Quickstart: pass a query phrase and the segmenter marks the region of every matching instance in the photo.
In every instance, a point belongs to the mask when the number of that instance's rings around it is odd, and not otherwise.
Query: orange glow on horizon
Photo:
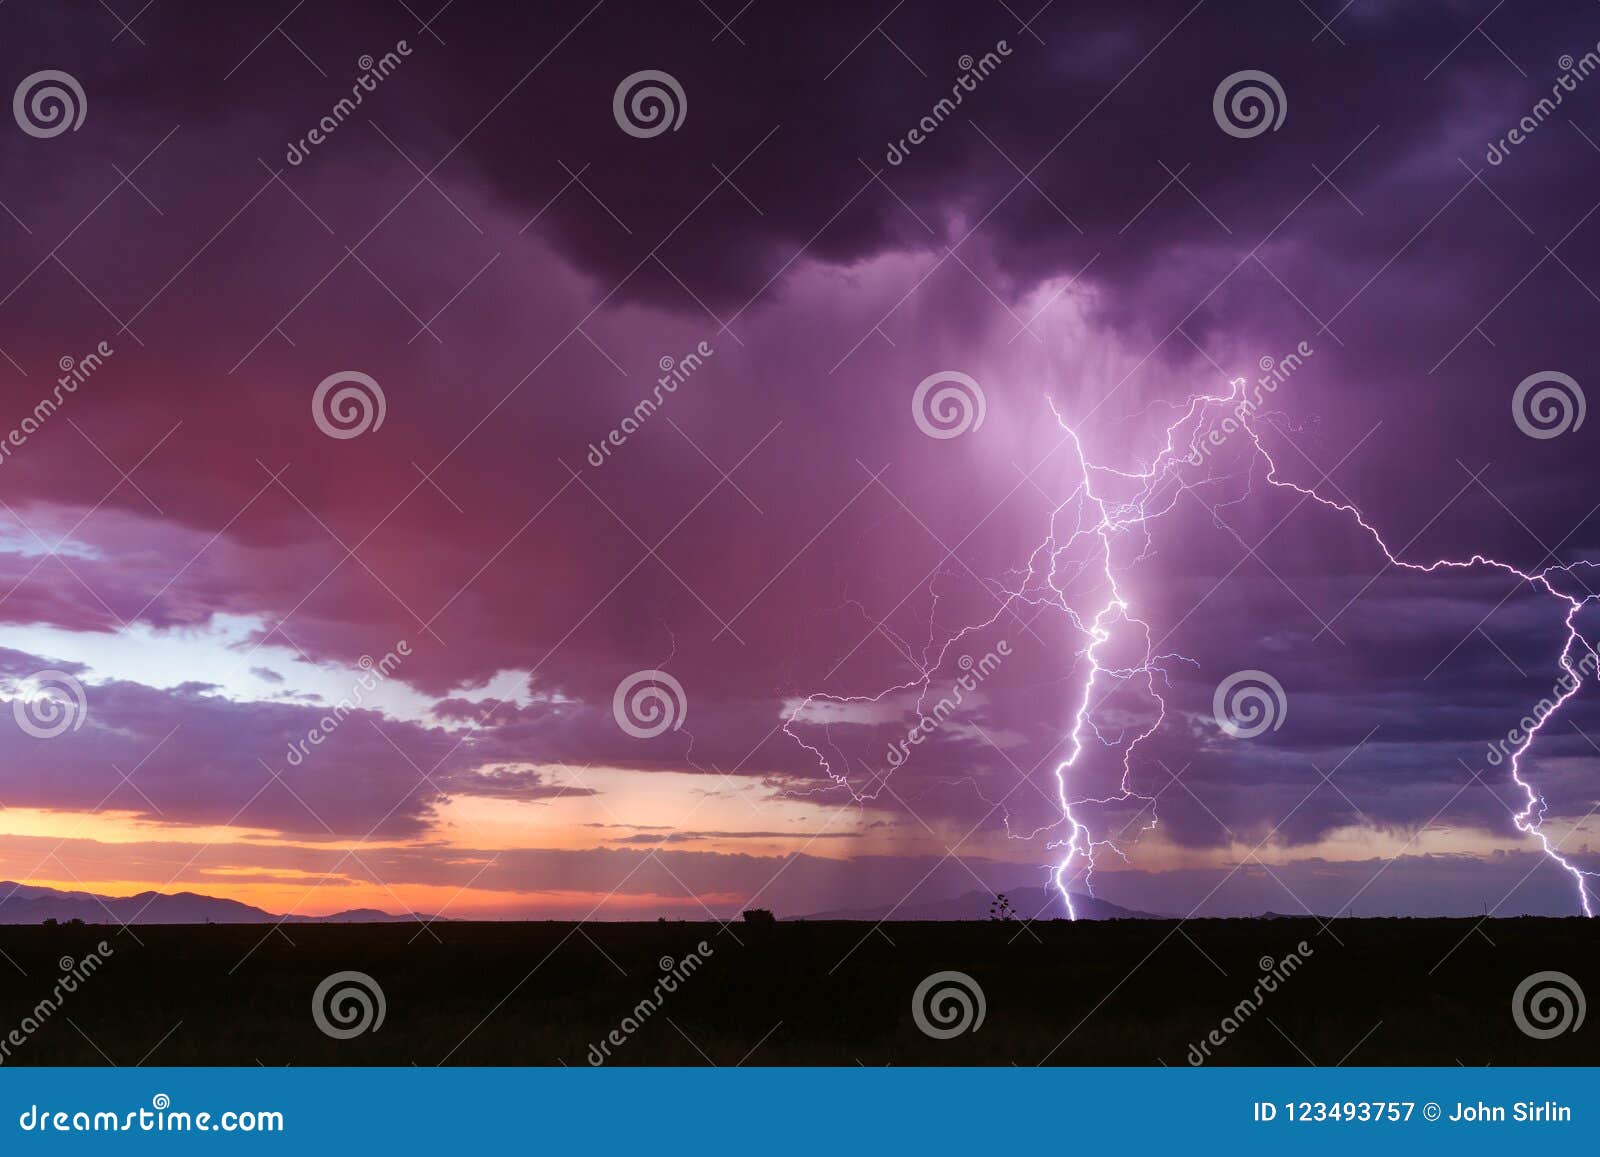
[[[559,920],[585,918],[639,920],[667,914],[686,919],[708,918],[707,909],[739,904],[742,898],[732,894],[712,893],[701,896],[555,891],[532,893],[461,889],[455,886],[406,884],[390,888],[363,882],[333,880],[324,884],[279,882],[237,883],[216,887],[192,881],[182,886],[164,881],[89,880],[40,876],[27,880],[28,885],[124,898],[155,890],[163,893],[196,892],[213,898],[232,900],[262,909],[271,915],[322,917],[357,909],[377,909],[393,915],[439,916],[448,920]]]

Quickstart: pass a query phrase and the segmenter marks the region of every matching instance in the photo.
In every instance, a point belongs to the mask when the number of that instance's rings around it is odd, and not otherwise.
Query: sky
[[[1600,562],[1593,423],[1530,426],[1528,379],[1582,401],[1600,309],[1600,95],[1600,12],[1577,0],[1524,9],[1471,0],[843,4],[358,2],[324,10],[113,1],[0,7],[0,63],[15,96],[0,161],[0,880],[108,894],[191,890],[303,915],[366,907],[467,918],[690,919],[762,906],[789,916],[1047,884],[1068,859],[1068,888],[1157,913],[1570,914],[1583,910],[1568,864],[1596,870],[1600,716],[1592,666],[1521,762],[1541,824],[1519,830],[1529,802],[1492,746],[1559,688],[1566,615]],[[1098,511],[1133,499],[1175,422],[1186,440],[1218,428],[1218,406],[1183,425],[1191,397],[1254,391],[1252,422],[1161,477],[1157,515],[1099,536]],[[1216,710],[1217,689],[1237,673],[1270,676],[1272,726],[1243,737]],[[1527,572],[1564,567],[1550,590],[1488,565],[1421,572],[1390,566],[1373,535],[1334,502],[1358,511],[1398,557],[1419,563],[1484,554]],[[1225,99],[1246,71],[1272,111]],[[1593,640],[1600,615],[1583,604],[1571,627]],[[28,102],[54,85],[74,110]]]

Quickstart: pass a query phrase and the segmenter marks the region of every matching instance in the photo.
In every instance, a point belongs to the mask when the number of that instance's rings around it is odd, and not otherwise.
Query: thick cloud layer
[[[1516,384],[1542,370],[1588,382],[1599,293],[1600,83],[1578,73],[1600,39],[1600,15],[1574,0],[1489,17],[1467,3],[1363,3],[1318,17],[1307,6],[1237,2],[1051,6],[1026,26],[1003,5],[711,9],[653,5],[451,5],[425,28],[402,5],[356,4],[287,18],[163,0],[124,28],[98,3],[0,11],[6,81],[54,68],[75,76],[88,100],[82,128],[50,138],[0,133],[0,366],[13,438],[0,465],[0,614],[16,680],[48,667],[76,671],[90,690],[86,727],[54,741],[0,734],[0,797],[8,806],[83,811],[102,801],[172,824],[239,825],[305,840],[429,840],[452,796],[548,800],[561,767],[697,773],[717,789],[752,779],[776,800],[855,806],[817,756],[870,802],[841,828],[892,820],[905,845],[873,835],[873,854],[996,856],[1030,881],[1059,856],[1059,765],[1084,682],[1083,632],[1057,610],[1001,603],[1082,476],[1051,403],[1098,461],[1128,471],[1148,463],[1182,400],[1302,350],[1260,422],[1280,475],[1357,506],[1408,559],[1491,554],[1527,570],[1595,558],[1591,425],[1537,440],[1512,421]],[[1529,846],[1510,819],[1525,801],[1489,752],[1556,683],[1565,604],[1496,572],[1397,573],[1351,518],[1274,487],[1237,437],[1197,469],[1123,582],[1162,653],[1167,717],[1129,767],[1139,797],[1158,795],[1159,824],[1130,846],[1133,867],[1155,874],[1204,856],[1357,854],[1356,831],[1386,854],[1455,839],[1471,858]],[[1599,726],[1589,685],[1541,738],[1528,765],[1568,851],[1585,860]],[[916,717],[917,670],[929,646],[1000,613],[933,674],[931,700],[1002,640],[1012,653],[947,726],[893,767],[886,752]],[[355,671],[402,640],[412,652],[393,677],[410,698],[360,709],[300,768],[283,755],[335,702],[304,671]],[[1125,739],[1155,720],[1149,694],[1106,684],[1078,782],[1085,795],[1116,787]],[[987,400],[984,424],[953,440],[927,438],[910,415],[916,383],[943,369],[972,374]],[[1283,726],[1246,742],[1225,735],[1211,714],[1218,682],[1250,669],[1271,672],[1288,694]],[[683,726],[643,740],[617,727],[612,694],[630,673],[661,667],[685,689]],[[686,96],[682,127],[642,140],[618,128],[613,91],[645,68],[670,73]],[[330,439],[311,418],[314,388],[347,369],[381,384],[384,422],[356,438]],[[1222,131],[1211,98],[1224,76],[1268,72],[1284,95],[1281,127],[1246,139]],[[147,630],[194,642],[192,671],[113,669],[86,660],[90,637]],[[1454,862],[1404,900],[1404,910],[1456,910]],[[1132,833],[1150,824],[1138,803],[1105,807],[1096,824]],[[218,660],[221,621],[250,623],[250,639]],[[386,78],[362,89],[363,57],[394,52]],[[843,703],[910,681],[915,688],[867,708]],[[544,888],[590,888],[551,860]],[[823,875],[810,911],[841,906]]]

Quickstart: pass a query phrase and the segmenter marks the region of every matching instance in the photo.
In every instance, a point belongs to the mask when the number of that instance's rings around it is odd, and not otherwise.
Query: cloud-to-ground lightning
[[[1554,700],[1545,702],[1509,752],[1509,774],[1526,801],[1512,819],[1517,829],[1538,841],[1544,855],[1574,878],[1584,915],[1593,916],[1590,879],[1598,875],[1571,862],[1543,826],[1549,808],[1525,773],[1522,761],[1547,723],[1580,691],[1583,677],[1575,656],[1586,655],[1582,666],[1592,668],[1600,657],[1576,624],[1580,610],[1600,598],[1573,574],[1582,562],[1529,571],[1484,554],[1419,562],[1401,557],[1359,508],[1283,477],[1256,424],[1260,417],[1241,377],[1231,381],[1228,393],[1193,395],[1182,405],[1145,469],[1126,471],[1092,461],[1078,432],[1051,402],[1050,407],[1074,456],[1075,474],[1069,496],[1051,510],[1046,537],[1029,557],[1018,582],[992,584],[994,613],[939,640],[933,632],[919,654],[897,637],[889,636],[916,671],[911,678],[870,696],[808,695],[788,713],[783,730],[816,758],[827,775],[859,802],[876,799],[885,788],[889,768],[871,769],[864,787],[852,785],[849,762],[828,738],[816,746],[798,735],[792,725],[803,720],[827,722],[831,710],[846,718],[916,692],[915,712],[920,718],[939,672],[962,641],[1026,607],[1061,612],[1082,640],[1071,660],[1082,667],[1069,725],[1059,744],[1067,750],[1054,768],[1059,819],[1029,833],[1007,832],[1021,839],[1055,831],[1048,847],[1065,851],[1050,873],[1070,918],[1078,916],[1067,884],[1077,880],[1092,896],[1096,858],[1107,850],[1126,860],[1120,839],[1147,810],[1151,815],[1138,834],[1155,826],[1155,799],[1134,790],[1134,757],[1140,745],[1160,728],[1166,717],[1167,662],[1190,662],[1180,655],[1160,654],[1151,626],[1138,616],[1119,579],[1150,555],[1150,525],[1171,512],[1195,485],[1184,475],[1207,460],[1202,441],[1215,448],[1217,422],[1248,441],[1247,478],[1262,464],[1264,481],[1349,518],[1370,538],[1390,566],[1419,573],[1484,568],[1500,571],[1565,605],[1566,638],[1557,660],[1566,675]],[[1107,741],[1094,721],[1097,688],[1106,683],[1113,690],[1132,683],[1148,696],[1153,708],[1148,722]],[[1091,737],[1108,747],[1121,746],[1120,780],[1115,790],[1097,795],[1073,791],[1074,775]],[[1087,808],[1119,804],[1139,806],[1120,834],[1094,834],[1083,816]],[[1132,659],[1112,663],[1107,650],[1132,645]],[[1580,596],[1558,585],[1557,576],[1572,580],[1584,590]]]

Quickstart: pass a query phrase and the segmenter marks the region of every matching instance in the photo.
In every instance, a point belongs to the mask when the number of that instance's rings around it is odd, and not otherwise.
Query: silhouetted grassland
[[[943,1064],[1187,1064],[1188,1051],[1252,995],[1266,957],[1280,962],[1304,940],[1311,952],[1211,1055],[1211,1064],[1592,1064],[1600,1062],[1600,1023],[1546,1041],[1529,1038],[1512,1021],[1511,996],[1522,978],[1557,969],[1600,995],[1600,923],[1578,919],[1452,920],[1276,919],[1050,923],[781,923],[771,927],[701,923],[470,923],[337,925],[0,928],[0,1038],[23,1021],[57,983],[59,957],[80,959],[104,938],[115,953],[20,1045],[12,1045],[6,1064],[463,1065],[585,1065],[591,1047],[631,1016],[639,1022],[606,1063],[634,1065]],[[381,1028],[348,1040],[330,1039],[312,1019],[312,994],[324,977],[347,969],[370,974],[384,991],[387,1012]],[[947,1040],[931,1039],[912,1020],[912,993],[925,976],[956,969],[978,981],[987,1002],[982,1028]],[[703,940],[704,964],[642,1018],[635,1015],[662,975],[662,957],[681,963]]]

